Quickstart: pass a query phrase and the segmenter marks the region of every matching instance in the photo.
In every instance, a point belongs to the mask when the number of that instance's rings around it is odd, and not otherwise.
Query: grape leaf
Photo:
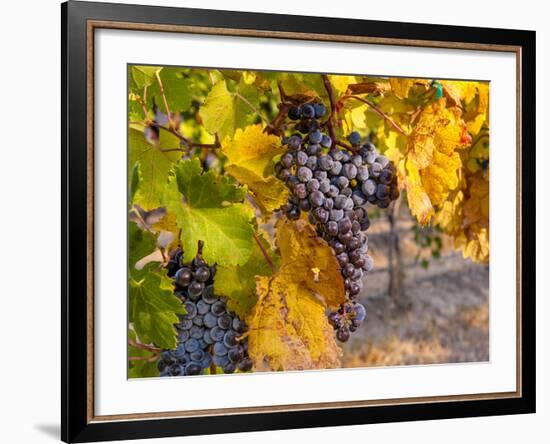
[[[171,113],[182,112],[188,110],[194,98],[200,96],[200,89],[195,81],[193,77],[183,76],[182,68],[174,67],[165,67],[160,71],[159,76],[162,82],[167,102]],[[152,107],[152,100],[155,99],[155,103],[163,109],[163,112],[166,112],[163,98],[159,83],[155,76],[155,82],[151,84],[147,91],[148,105]]]
[[[141,171],[139,162],[135,162],[133,168],[132,168],[129,193],[130,201],[130,205],[132,205],[134,201],[135,195],[141,185],[142,179]]]
[[[461,114],[459,108],[445,108],[445,98],[425,107],[416,120],[412,131],[408,138],[407,149],[409,157],[415,164],[417,168],[421,169],[427,167],[433,159],[434,151],[436,150],[445,155],[449,155],[457,149],[465,147],[469,139],[464,121],[461,118]]]
[[[290,96],[305,96],[311,99],[320,98],[328,104],[328,95],[325,88],[323,80],[320,74],[294,73],[285,73],[280,76],[281,84],[286,94]]]
[[[273,157],[284,152],[278,137],[263,133],[261,125],[247,126],[244,131],[238,129],[232,138],[226,138],[222,145],[222,151],[228,159],[225,168],[227,172],[236,178],[238,182],[248,187],[253,194],[256,201],[264,213],[270,213],[277,209],[287,201],[289,192],[285,184],[274,176],[274,168]]]
[[[181,153],[176,151],[170,152],[163,152],[162,149],[179,148],[179,139],[165,131],[161,131],[159,145],[148,143],[142,131],[140,131],[135,127],[130,127],[129,132],[128,150],[129,148],[128,164],[133,166],[136,162],[140,162],[141,180],[139,188],[133,196],[134,202],[139,204],[146,209],[157,208],[160,204],[160,197],[166,185],[169,172],[173,164],[181,157]]]
[[[390,78],[390,83],[392,91],[398,99],[405,99],[409,94],[410,89],[412,88],[416,80],[412,78],[394,78]]]
[[[342,75],[329,75],[328,77],[333,88],[338,97],[346,93],[350,84],[356,84],[357,80],[356,76]]]
[[[196,256],[198,240],[204,241],[203,256],[208,263],[223,265],[244,265],[251,255],[253,242],[253,230],[250,222],[254,215],[252,208],[242,202],[247,192],[230,177],[218,175],[212,171],[203,172],[199,159],[181,161],[174,166],[169,182],[164,191],[163,201],[169,211],[175,214],[178,225],[181,230],[181,239],[186,261]]]
[[[158,269],[158,264],[149,263],[139,271],[135,265],[139,260],[153,251],[157,247],[152,233],[141,230],[136,224],[129,222],[129,271],[128,275],[129,307],[129,320],[132,324],[140,340],[144,343],[153,343],[160,348],[174,348],[177,343],[176,332],[174,324],[178,322],[177,314],[184,314],[185,311],[181,302],[173,293],[173,285],[171,280],[166,274],[166,269]]]
[[[156,358],[149,362],[149,359],[154,357],[154,354],[150,351],[139,348],[129,344],[128,349],[128,356],[137,358],[138,357],[146,358],[147,359],[129,360],[128,371],[128,377],[133,378],[154,377],[159,376],[159,371],[157,367]],[[135,332],[131,328],[128,332],[128,338],[136,342],[137,338]]]
[[[244,127],[254,121],[257,116],[257,111],[259,104],[258,90],[253,85],[247,85],[242,79],[234,92],[230,91],[227,86],[226,80],[219,81],[215,84],[206,98],[200,110],[200,114],[205,128],[211,134],[217,134],[222,141],[228,136],[232,136],[236,129]]]
[[[325,240],[319,237],[312,226],[304,220],[292,221],[283,218],[278,221],[276,228],[276,241],[281,253],[282,261],[280,274],[290,274],[289,278],[305,287],[323,301],[325,305],[334,308],[344,302],[345,296],[344,284],[339,265],[332,250]]]
[[[249,327],[249,352],[257,369],[268,367],[274,370],[285,370],[335,367],[339,365],[340,351],[335,342],[333,329],[328,323],[325,313],[327,306],[336,306],[344,301],[345,292],[339,266],[332,251],[326,242],[317,236],[313,227],[303,220],[293,222],[282,218],[276,225],[277,241],[281,254],[281,267],[273,277],[261,276],[256,278],[256,288],[258,300],[247,320]]]
[[[247,321],[249,328],[249,353],[254,362],[254,369],[259,370],[297,370],[338,367],[341,353],[335,341],[333,328],[328,324],[325,312],[325,305],[306,287],[296,282],[291,273],[279,273],[272,277],[257,277],[257,291],[259,299]]]
[[[273,274],[273,270],[265,258],[259,246],[255,243],[252,250],[252,254],[246,264],[233,266],[218,266],[214,285],[216,294],[227,298],[227,303],[230,310],[235,311],[242,319],[248,314],[257,301],[255,276],[269,276]],[[272,253],[269,243],[259,235],[258,237],[264,248],[268,253],[275,268],[277,267],[278,257]]]
[[[154,66],[144,66],[136,65],[131,67],[132,78],[138,88],[142,89],[151,85],[156,81],[156,72],[162,70],[162,67]]]

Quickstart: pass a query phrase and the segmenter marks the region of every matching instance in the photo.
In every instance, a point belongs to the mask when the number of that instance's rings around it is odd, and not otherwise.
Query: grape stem
[[[169,123],[169,127],[172,129],[174,125],[171,112],[170,111],[165,93],[163,84],[160,77],[160,70],[157,70],[155,73],[159,86],[160,90],[163,100],[165,108]]]
[[[337,140],[334,129],[333,124],[333,120],[336,109],[336,102],[334,92],[330,80],[326,74],[322,74],[322,77],[324,84],[326,90],[329,98],[330,106],[330,112],[326,123],[329,131],[329,134],[334,144],[336,144]]]
[[[128,344],[136,348],[148,351],[154,354],[153,355],[153,356],[149,358],[150,357],[129,357],[129,360],[140,360],[135,358],[138,358],[143,359],[143,358],[153,361],[151,360],[156,360],[162,351],[162,350],[156,347],[144,344],[139,343],[131,339],[128,339]],[[152,358],[154,357],[155,359]]]
[[[189,149],[194,148],[210,148],[215,149],[221,146],[218,140],[213,144],[209,144],[197,143],[192,141],[188,139],[176,130],[172,128],[161,125],[156,122],[152,122],[151,125],[168,132],[172,134],[178,138],[182,141],[187,145]],[[185,151],[184,148],[180,150]],[[173,149],[176,150],[178,149]]]
[[[275,267],[269,255],[265,249],[261,241],[255,232],[254,231],[253,236],[263,255],[266,261],[269,265],[271,267],[272,271],[275,271]]]
[[[340,99],[341,103],[342,102],[349,99],[354,99],[363,103],[370,107],[370,108],[389,123],[396,131],[405,136],[409,136],[390,116],[385,113],[372,102],[364,98],[354,95],[343,95]]]

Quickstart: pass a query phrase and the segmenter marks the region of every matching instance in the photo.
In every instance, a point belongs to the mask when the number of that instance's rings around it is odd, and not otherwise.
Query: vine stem
[[[266,125],[269,125],[270,123],[266,117],[262,115],[262,114],[259,109],[258,109],[249,101],[242,95],[237,91],[236,90],[235,94],[238,98],[257,114]]]
[[[170,127],[171,127],[172,129],[173,125],[172,115],[170,111],[165,93],[164,87],[160,77],[160,72],[158,69],[155,73],[159,86],[160,90],[163,100]]]
[[[409,136],[390,116],[385,113],[372,102],[364,98],[354,95],[343,95],[339,100],[342,101],[349,99],[354,99],[363,103],[369,106],[374,111],[383,118],[397,131],[404,136]]]
[[[156,347],[144,344],[139,343],[131,339],[128,339],[128,344],[134,347],[144,350],[148,351],[155,354],[159,354],[162,350]]]
[[[275,267],[269,255],[262,244],[261,241],[255,232],[253,232],[253,236],[263,255],[266,261],[269,265],[271,267],[272,271],[275,271]]]
[[[213,144],[208,144],[198,143],[191,141],[174,129],[163,125],[161,125],[155,122],[153,125],[158,128],[168,132],[172,134],[188,145],[189,148],[197,147],[200,148],[211,148],[213,149],[220,148],[220,144],[218,140]],[[173,149],[176,150],[178,149]]]
[[[329,131],[329,134],[333,142],[336,143],[337,141],[336,135],[334,130],[333,123],[334,114],[336,110],[336,102],[333,89],[330,80],[326,74],[322,74],[322,77],[325,88],[329,97],[330,106],[331,110],[326,123]]]

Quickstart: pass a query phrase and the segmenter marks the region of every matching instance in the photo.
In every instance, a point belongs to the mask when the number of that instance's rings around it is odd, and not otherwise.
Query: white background
[[[57,441],[60,403],[59,396],[59,273],[60,254],[59,243],[60,184],[59,123],[59,3],[53,0],[29,1],[7,3],[3,8],[1,31],[2,66],[0,70],[2,139],[2,157],[0,163],[0,191],[2,198],[2,230],[0,330],[3,343],[2,364],[0,368],[0,409],[2,441],[12,443],[34,443]],[[542,2],[529,1],[491,4],[477,1],[464,0],[445,5],[440,1],[394,1],[388,6],[343,0],[333,2],[280,0],[267,2],[245,1],[230,5],[223,1],[151,1],[147,3],[223,9],[229,7],[243,10],[467,25],[535,29],[538,33],[537,159],[538,213],[538,281],[537,285],[538,323],[538,411],[536,415],[493,418],[482,418],[258,433],[208,437],[177,438],[155,442],[232,443],[278,443],[282,441],[339,442],[351,441],[395,443],[409,442],[436,443],[463,443],[465,439],[475,442],[487,441],[504,443],[522,441],[547,442],[550,416],[549,349],[550,324],[546,320],[550,305],[546,299],[550,290],[545,258],[549,246],[547,198],[543,195],[549,185],[544,169],[550,161],[545,123],[548,117],[549,92],[545,85],[549,76],[550,32],[547,26],[548,15],[541,7]]]
[[[457,50],[425,49],[357,44],[337,44],[325,42],[284,41],[279,39],[258,39],[165,33],[149,33],[101,29],[96,34],[95,106],[96,212],[96,288],[95,301],[96,415],[104,415],[217,408],[399,398],[408,397],[515,391],[516,385],[515,350],[515,283],[514,244],[509,242],[510,234],[515,232],[515,205],[510,200],[510,189],[515,189],[515,182],[508,172],[516,170],[515,155],[515,85],[516,60],[514,54]],[[490,356],[490,362],[448,365],[336,370],[311,372],[277,372],[239,376],[127,380],[126,343],[127,298],[112,296],[126,294],[126,242],[126,176],[120,172],[126,170],[126,126],[127,101],[125,96],[128,61],[161,65],[187,64],[201,67],[215,62],[216,66],[232,68],[238,67],[320,72],[361,73],[441,78],[490,79],[490,113],[492,121],[498,123],[491,128],[491,160],[492,170],[491,179]]]

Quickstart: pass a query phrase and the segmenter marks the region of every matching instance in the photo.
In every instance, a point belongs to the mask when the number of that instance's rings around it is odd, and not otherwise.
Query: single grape
[[[313,106],[308,104],[305,104],[301,106],[301,114],[303,118],[313,118],[315,115],[315,111]]]
[[[301,112],[300,108],[296,107],[291,107],[288,112],[288,115],[291,120],[299,120],[301,117]]]
[[[223,343],[229,348],[236,346],[238,343],[237,336],[239,335],[234,331],[227,331],[224,336]]]
[[[320,118],[324,116],[326,112],[326,107],[322,104],[314,104],[315,118]]]
[[[244,353],[241,347],[236,346],[229,349],[227,354],[229,361],[233,362],[234,363],[238,363],[243,359],[244,355]]]
[[[200,267],[195,271],[194,275],[195,279],[199,282],[206,282],[210,277],[210,271],[208,267]],[[201,291],[202,293],[202,288]]]
[[[249,357],[245,357],[238,365],[239,370],[243,372],[246,372],[251,370],[253,366],[253,362],[252,361]]]
[[[178,364],[173,364],[169,367],[168,371],[171,377],[172,376],[178,376],[184,373],[182,372],[184,371],[182,366]]]
[[[196,297],[201,295],[203,290],[204,290],[205,286],[203,282],[199,282],[195,280],[193,280],[190,284],[188,288],[189,297],[194,296]]]
[[[215,342],[222,341],[225,334],[225,330],[217,326],[214,326],[210,331],[210,335],[211,337]]]
[[[359,133],[355,131],[349,134],[347,138],[350,143],[354,146],[356,146],[360,145],[361,141],[361,137]]]
[[[210,305],[202,299],[198,301],[197,301],[196,305],[197,311],[199,315],[204,315],[210,311]]]
[[[190,353],[195,351],[199,349],[199,343],[197,339],[193,338],[191,338],[184,343],[185,349],[186,351]]]
[[[196,325],[193,325],[190,330],[190,337],[196,339],[202,338],[204,333],[204,328],[200,326]]]
[[[195,303],[190,301],[186,301],[188,302],[185,302],[184,306],[186,313],[187,314],[183,315],[184,319],[189,319],[191,320],[196,316],[197,312],[197,307]]]
[[[317,144],[321,142],[322,140],[322,135],[320,131],[318,130],[316,130],[309,134],[309,141],[312,143]]]
[[[299,151],[296,153],[295,160],[297,165],[302,166],[306,165],[308,159],[308,155],[304,152],[303,151]]]
[[[325,147],[326,148],[330,148],[332,144],[332,140],[329,136],[325,135],[323,135],[321,141],[321,146]]]
[[[181,287],[187,287],[192,279],[192,275],[191,271],[187,268],[181,268],[175,273],[174,278],[174,280],[177,285]]]
[[[237,367],[235,363],[230,362],[223,366],[222,369],[225,374],[229,374],[234,373]]]
[[[185,366],[185,374],[190,376],[199,375],[202,371],[202,366],[200,362],[191,362]]]
[[[225,313],[226,311],[226,306],[224,302],[220,300],[218,300],[218,301],[211,305],[211,311],[215,316],[219,316]]]
[[[203,320],[204,326],[208,328],[212,328],[216,326],[217,324],[217,318],[214,314],[210,312],[205,314]]]
[[[214,294],[214,287],[213,285],[209,285],[203,290],[202,295],[202,300],[208,304],[212,304],[218,300],[218,299]]]
[[[247,328],[246,323],[237,317],[235,317],[232,322],[232,329],[239,333],[243,333],[246,332]]]
[[[216,342],[213,347],[213,351],[214,355],[221,356],[227,355],[228,349],[222,342]]]
[[[217,326],[225,330],[231,328],[232,322],[232,317],[227,314],[223,314],[217,318]]]
[[[337,339],[341,342],[346,342],[349,340],[350,334],[349,329],[345,327],[342,327],[337,330],[336,335]]]

